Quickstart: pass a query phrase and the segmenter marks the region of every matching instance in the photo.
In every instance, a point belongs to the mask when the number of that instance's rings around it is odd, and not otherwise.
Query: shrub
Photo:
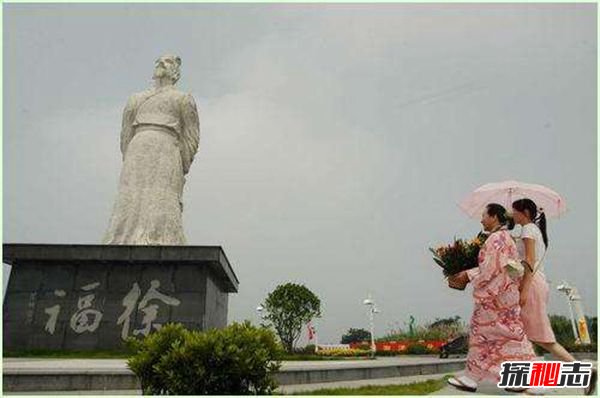
[[[596,343],[594,342],[590,345],[574,344],[576,343],[572,342],[567,344],[562,344],[566,351],[570,353],[583,353],[581,352],[590,353],[596,353],[598,348]],[[535,353],[539,356],[543,355],[548,352],[536,344],[533,344]]]
[[[136,375],[140,381],[144,393],[149,394],[156,395],[168,390],[168,381],[163,378],[165,376],[155,371],[154,365],[158,363],[163,355],[171,350],[175,346],[179,346],[186,338],[188,332],[181,324],[166,324],[159,331],[150,333],[145,339],[141,340],[131,337],[127,341],[128,348],[135,354],[127,361],[128,366]]]
[[[280,363],[276,358],[281,355],[282,349],[272,331],[264,328],[256,328],[247,321],[243,323],[235,323],[224,329],[214,329],[204,332],[187,330],[180,324],[168,324],[142,340],[129,339],[129,344],[135,353],[128,361],[128,365],[140,380],[144,395],[228,395],[271,394],[277,386],[272,374],[279,369]]]
[[[564,346],[564,347],[567,351],[572,353],[581,352],[597,352],[597,345],[595,342],[590,345],[575,344],[573,343]]]
[[[455,317],[443,318],[444,319],[435,318],[437,319],[428,326],[431,328],[435,328],[447,326],[453,326],[458,324],[459,326],[461,323],[461,317],[459,316],[453,316]]]
[[[567,317],[559,315],[549,315],[551,326],[557,340],[557,342],[564,346],[574,342],[576,337],[573,335],[573,331],[571,321]]]
[[[411,355],[421,355],[428,354],[432,353],[432,350],[428,349],[426,346],[419,344],[411,344],[404,353]]]
[[[559,343],[564,346],[574,346],[575,340],[572,324],[570,319],[564,316],[556,315],[549,315],[550,322],[556,338]],[[586,317],[590,338],[593,344],[597,342],[597,317]]]
[[[315,346],[316,345],[312,344],[307,345],[307,346],[299,348],[294,348],[293,354],[296,355],[306,355],[315,354]]]
[[[350,328],[347,333],[342,336],[341,341],[342,344],[348,344],[358,342],[366,341],[371,339],[371,335],[370,332],[364,329],[360,329]]]

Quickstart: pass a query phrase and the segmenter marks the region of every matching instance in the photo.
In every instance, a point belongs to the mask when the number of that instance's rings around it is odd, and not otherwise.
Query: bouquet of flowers
[[[478,266],[478,256],[481,248],[487,237],[485,234],[480,234],[471,240],[454,239],[454,243],[436,248],[429,248],[433,255],[434,261],[442,268],[444,276],[448,277],[465,270],[474,268]]]

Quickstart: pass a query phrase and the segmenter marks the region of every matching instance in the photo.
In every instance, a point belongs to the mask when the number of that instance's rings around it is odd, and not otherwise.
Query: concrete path
[[[60,369],[66,371],[74,371],[81,372],[82,370],[89,371],[129,371],[127,367],[125,359],[59,359],[37,358],[3,358],[3,371],[36,371],[55,370]],[[318,370],[322,369],[367,368],[385,366],[392,366],[401,364],[408,365],[413,365],[437,363],[447,363],[457,359],[440,359],[436,356],[424,356],[381,357],[374,360],[344,360],[334,361],[330,360],[312,361],[283,361],[281,371],[296,370]]]
[[[442,378],[448,374],[433,374],[429,375],[409,376],[403,377],[339,382],[281,386],[276,391],[277,394],[289,394],[307,392],[327,388],[356,388],[371,385],[402,385],[430,380]],[[100,391],[69,391],[19,392],[4,392],[3,395],[112,395],[123,396],[142,395],[140,390],[102,390]],[[512,393],[501,390],[490,384],[482,384],[476,393],[463,392],[449,385],[438,391],[429,395],[456,396],[500,395],[525,395]],[[548,396],[560,395],[567,396],[578,396],[583,395],[583,389],[549,389],[546,394]]]
[[[276,390],[276,394],[289,394],[313,391],[328,388],[356,388],[365,386],[382,385],[403,385],[435,379],[443,378],[446,374],[433,374],[429,375],[410,376],[393,378],[376,379],[326,383],[319,383],[299,385],[293,385],[281,386]],[[127,390],[113,391],[108,390],[104,391],[69,391],[47,392],[5,392],[4,395],[125,395],[141,395],[141,390]]]
[[[56,359],[22,358],[3,358],[3,370],[22,371],[29,373],[44,372],[51,370],[69,374],[102,372],[131,373],[126,365],[126,360],[116,359]],[[286,361],[282,363],[282,370],[298,370],[302,369],[321,370],[336,368],[374,367],[402,364],[416,364],[430,363],[434,360],[442,361],[434,357],[412,356],[404,356],[402,357],[386,357],[373,360],[319,361]],[[287,394],[329,388],[349,387],[354,388],[369,385],[402,385],[434,379],[439,379],[450,373],[435,374],[346,381],[280,386],[277,392]],[[4,392],[5,395],[141,395],[140,390],[101,390],[90,390],[86,391],[65,391],[25,392],[21,393],[13,392]],[[476,393],[463,392],[449,385],[432,394],[449,396],[464,395],[522,395],[499,390],[496,386],[483,383]],[[548,389],[546,395],[583,395],[583,389]],[[456,375],[463,374],[459,371]]]
[[[359,359],[355,360],[284,361],[280,371],[276,376],[281,386],[279,392],[288,393],[326,388],[349,387],[358,387],[368,385],[384,385],[403,384],[444,377],[440,372],[450,372],[455,369],[461,370],[464,366],[464,358],[440,359],[436,356],[404,356],[400,357],[381,357],[374,360]],[[128,368],[125,359],[52,359],[30,358],[4,358],[3,363],[4,380],[10,380],[10,391],[4,392],[16,395],[26,394],[22,387],[34,382],[32,394],[57,395],[137,395],[141,392],[136,389],[137,382]],[[77,385],[88,385],[90,390],[82,391],[84,387],[69,391],[60,385],[72,385],[72,380],[95,377],[96,382],[83,383],[79,380]],[[47,383],[40,377],[51,377]],[[105,377],[109,377],[111,381],[106,383]],[[49,391],[42,393],[45,386]],[[100,390],[105,387],[111,391]],[[22,377],[16,381],[15,377]]]
[[[429,395],[439,395],[452,396],[469,395],[473,396],[480,395],[511,395],[515,396],[520,395],[522,396],[527,394],[521,393],[513,393],[507,392],[503,389],[500,389],[495,385],[491,383],[483,383],[479,385],[478,390],[474,393],[463,391],[458,389],[453,386],[449,385],[438,391]],[[546,389],[545,394],[547,396],[561,395],[574,396],[584,395],[583,389],[573,388],[556,388],[554,389]],[[460,372],[455,375],[461,376],[464,372]]]

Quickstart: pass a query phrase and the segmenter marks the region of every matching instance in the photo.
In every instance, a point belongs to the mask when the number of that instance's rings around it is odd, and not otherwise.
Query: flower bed
[[[354,357],[365,356],[369,354],[369,351],[364,349],[354,348],[341,348],[321,350],[317,351],[317,355],[321,356],[336,357]]]
[[[384,352],[411,353],[411,347],[419,346],[423,347],[431,353],[439,352],[441,346],[448,342],[444,340],[418,340],[416,341],[396,341],[376,342],[375,344],[377,352]],[[350,347],[354,349],[363,348],[366,346],[364,345],[370,346],[369,342],[358,342],[356,343],[350,343]]]

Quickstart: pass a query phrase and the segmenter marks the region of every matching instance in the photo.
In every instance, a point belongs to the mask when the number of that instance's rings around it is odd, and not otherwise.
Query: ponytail
[[[543,211],[543,209],[540,209],[539,215],[536,220],[535,223],[539,228],[542,234],[543,240],[546,247],[547,249],[548,245],[547,226],[546,217]]]

